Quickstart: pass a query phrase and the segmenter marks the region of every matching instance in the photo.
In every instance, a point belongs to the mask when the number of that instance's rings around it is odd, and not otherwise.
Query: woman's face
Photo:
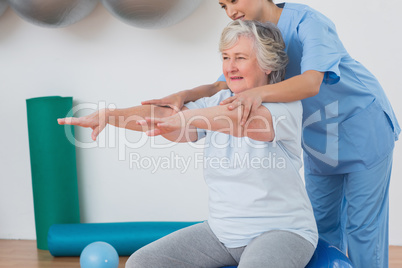
[[[260,67],[258,63],[255,51],[253,47],[254,41],[247,37],[240,37],[239,40],[232,48],[222,51],[223,67],[223,72],[227,83],[232,92],[237,93],[256,87],[268,84],[268,75],[271,71],[263,71]]]
[[[267,10],[269,7],[269,2],[266,0],[219,0],[219,3],[226,12],[229,18],[233,20],[240,19],[245,20],[269,21],[266,17],[268,13]]]

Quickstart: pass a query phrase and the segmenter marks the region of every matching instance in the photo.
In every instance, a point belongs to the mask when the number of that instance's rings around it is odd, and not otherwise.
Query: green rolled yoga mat
[[[50,226],[54,224],[71,223],[80,223],[80,218],[76,164],[75,145],[70,142],[66,135],[65,126],[58,125],[57,119],[69,116],[69,112],[72,108],[72,97],[64,97],[52,96],[48,97],[33,98],[26,100],[31,168],[33,193],[37,243],[37,247],[44,250],[48,250],[47,236]],[[74,132],[72,126],[66,126],[69,133],[73,136]]]

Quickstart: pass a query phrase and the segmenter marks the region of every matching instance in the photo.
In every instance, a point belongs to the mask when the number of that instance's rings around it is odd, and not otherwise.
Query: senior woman
[[[250,111],[260,106],[261,102],[287,102],[302,100],[303,106],[303,124],[304,172],[307,190],[314,210],[320,237],[326,240],[346,253],[356,267],[370,267],[387,268],[388,264],[389,187],[392,168],[394,142],[398,139],[401,129],[386,94],[377,79],[363,65],[352,58],[343,46],[333,22],[319,12],[304,4],[286,3],[275,4],[273,0],[218,0],[216,5],[223,9],[229,18],[245,20],[270,21],[278,26],[286,43],[286,51],[289,57],[285,80],[276,84],[259,87],[241,93],[224,100],[222,104],[233,102],[228,108],[233,108],[241,104],[243,108],[243,122],[245,122]],[[168,96],[162,99],[143,102],[145,104],[169,104],[181,107],[183,103],[214,94],[219,90],[226,87],[221,76],[220,81]]]
[[[229,89],[223,90],[211,97],[188,103],[184,109],[177,113],[166,107],[152,107],[159,118],[139,119],[149,114],[149,106],[143,106],[114,111],[102,111],[106,118],[113,118],[115,126],[119,115],[136,116],[133,124],[125,124],[126,128],[146,131],[149,136],[162,135],[170,140],[178,142],[193,142],[205,137],[204,166],[204,177],[209,189],[209,216],[208,221],[177,231],[144,247],[133,254],[127,262],[126,267],[192,267],[217,267],[237,265],[241,268],[252,267],[305,267],[313,254],[318,241],[318,235],[311,205],[299,172],[301,165],[301,130],[302,110],[301,101],[286,103],[265,103],[251,114],[251,119],[245,127],[241,126],[241,106],[232,111],[219,104],[222,100],[255,87],[279,82],[284,78],[286,65],[288,60],[284,50],[285,46],[278,28],[274,24],[249,21],[234,21],[225,28],[221,36],[220,47],[223,63],[223,70]],[[113,123],[109,119],[99,124],[99,112],[84,118],[72,119],[62,119],[59,123],[68,123],[95,128],[93,138],[108,123]]]

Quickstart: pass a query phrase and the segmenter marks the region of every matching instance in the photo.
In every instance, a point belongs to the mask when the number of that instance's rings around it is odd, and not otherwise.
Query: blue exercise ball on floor
[[[80,264],[81,268],[117,268],[119,264],[119,257],[117,252],[114,247],[109,244],[105,242],[94,242],[85,247],[80,256]]]
[[[311,259],[306,268],[353,268],[353,266],[349,259],[337,248],[331,245],[327,242],[321,239],[319,239],[317,247],[314,254]]]

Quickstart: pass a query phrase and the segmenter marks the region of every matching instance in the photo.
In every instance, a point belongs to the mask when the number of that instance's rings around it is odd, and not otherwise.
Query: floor
[[[10,268],[14,267],[23,268],[79,268],[80,266],[79,261],[79,257],[59,257],[55,258],[50,255],[49,251],[41,250],[36,249],[36,241],[30,240],[0,240],[0,268]],[[120,257],[119,268],[124,268],[126,260],[129,258],[127,257]]]
[[[15,267],[22,268],[79,268],[79,257],[59,257],[55,258],[50,255],[48,251],[40,250],[36,249],[36,241],[28,240],[0,240],[0,268],[11,268]],[[390,263],[389,268],[402,268],[402,247],[390,246]],[[120,257],[119,268],[123,268],[128,257]]]

